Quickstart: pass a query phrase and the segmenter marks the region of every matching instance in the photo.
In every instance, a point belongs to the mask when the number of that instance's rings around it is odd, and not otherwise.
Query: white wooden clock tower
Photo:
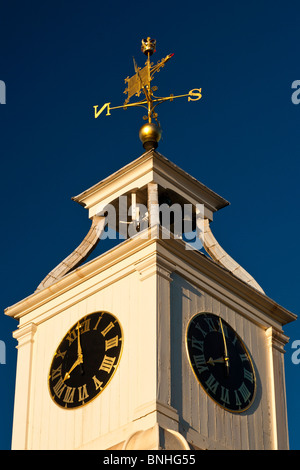
[[[152,149],[120,170],[73,199],[90,211],[91,230],[78,248],[48,275],[32,295],[6,310],[6,314],[19,320],[19,326],[14,336],[18,341],[18,355],[12,448],[17,449],[288,449],[288,438],[283,355],[287,339],[281,327],[296,317],[268,298],[252,277],[223,250],[213,236],[209,225],[215,212],[227,205],[226,201]],[[91,402],[73,409],[64,409],[56,404],[49,391],[48,378],[53,356],[62,339],[73,325],[89,314],[100,311],[109,312],[117,318],[123,330],[123,349],[113,377],[99,395]],[[248,409],[239,413],[228,411],[209,396],[193,372],[186,346],[187,329],[191,319],[200,312],[213,313],[232,326],[247,347],[255,371],[256,389],[254,400]],[[113,249],[76,268],[98,241],[104,223],[103,210],[109,204],[117,206],[124,195],[130,207],[132,200],[149,207],[149,226]],[[173,204],[205,205],[202,238],[206,253],[189,248],[184,240],[167,233],[157,219],[157,204],[166,200],[166,193]],[[129,216],[124,222],[133,222],[133,217]],[[63,400],[66,389],[60,394]]]
[[[288,435],[284,369],[284,346],[288,340],[283,331],[284,325],[297,317],[269,298],[253,278],[223,250],[212,234],[211,225],[214,213],[228,205],[225,200],[156,151],[158,137],[149,126],[141,136],[146,151],[138,158],[73,199],[88,210],[91,228],[81,244],[44,279],[33,294],[7,309],[5,313],[19,321],[18,329],[13,333],[18,342],[18,353],[12,445],[13,449],[113,449],[119,450],[194,449],[288,449]],[[114,248],[90,261],[85,261],[90,252],[95,248],[107,222],[128,237]],[[178,235],[188,217],[199,226],[197,232],[205,249],[198,251]],[[162,207],[176,208],[171,225],[166,224]]]

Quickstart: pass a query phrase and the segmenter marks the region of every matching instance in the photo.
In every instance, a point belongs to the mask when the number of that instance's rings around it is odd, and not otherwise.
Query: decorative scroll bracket
[[[211,258],[219,264],[228,270],[237,277],[251,286],[260,292],[264,294],[264,291],[251,275],[243,268],[232,258],[231,258],[219,244],[212,233],[208,219],[204,219],[203,222],[204,231],[200,233],[199,237],[202,243],[204,248]]]
[[[92,221],[91,228],[79,246],[66,258],[47,275],[37,288],[36,292],[48,287],[84,262],[84,261],[90,254],[95,248],[99,241],[105,226],[105,217],[93,216]]]

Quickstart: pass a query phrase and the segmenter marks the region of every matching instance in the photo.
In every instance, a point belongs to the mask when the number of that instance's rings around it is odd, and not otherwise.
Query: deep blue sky
[[[158,95],[181,94],[202,86],[203,98],[195,103],[183,99],[161,105],[158,109],[163,135],[158,151],[229,201],[231,205],[215,215],[212,229],[220,244],[260,283],[268,296],[295,313],[299,314],[299,193],[300,107],[291,103],[292,82],[300,78],[299,46],[300,42],[300,1],[193,1],[131,2],[77,1],[25,2],[10,0],[0,6],[0,80],[6,81],[7,105],[0,105],[1,197],[1,310],[31,294],[44,276],[79,244],[89,228],[88,212],[70,199],[139,156],[143,151],[138,135],[144,112],[136,108],[112,111],[112,116],[93,119],[93,106],[110,101],[112,106],[124,103],[124,79],[134,73],[132,55],[141,67],[146,59],[140,51],[140,39],[149,36],[157,39],[157,52],[153,58],[154,63],[173,51],[174,56],[156,76]],[[15,341],[10,338],[18,323],[2,314],[0,318],[0,339],[6,343],[6,364],[0,366],[0,449],[10,449],[16,357]],[[300,449],[298,426],[300,418],[299,388],[300,384],[300,366],[292,363],[292,342],[300,338],[300,327],[297,321],[285,327],[285,333],[290,337],[285,356],[290,443],[291,449]]]

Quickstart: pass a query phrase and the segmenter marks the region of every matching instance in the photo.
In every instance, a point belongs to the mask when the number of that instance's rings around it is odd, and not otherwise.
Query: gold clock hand
[[[77,328],[78,332],[77,339],[77,347],[78,359],[80,360],[79,365],[80,363],[80,369],[82,375],[83,373],[83,369],[81,365],[83,362],[83,357],[81,345],[80,338],[80,330],[81,326],[79,322],[78,321]]]
[[[229,375],[229,358],[228,354],[226,341],[223,326],[222,320],[223,319],[219,318],[222,335],[224,344],[224,358],[225,364],[226,374]]]
[[[70,377],[71,372],[79,365],[81,365],[83,362],[83,357],[81,345],[80,340],[80,330],[81,326],[79,322],[78,323],[76,329],[78,330],[77,339],[77,359],[74,363],[70,369],[65,375],[63,381],[68,380]],[[82,369],[81,367],[81,371],[82,373]]]
[[[81,326],[79,322],[78,323],[76,328],[78,331],[77,340],[77,344],[78,358],[81,354],[82,356],[82,350],[80,340],[80,330]]]
[[[217,363],[225,363],[225,358],[223,357],[215,359],[214,360],[211,356],[206,363],[207,363],[214,366],[216,362]]]
[[[80,364],[83,362],[82,354],[81,354],[74,363],[70,369],[65,375],[63,380],[65,381],[66,380],[70,378],[70,375],[73,370]]]

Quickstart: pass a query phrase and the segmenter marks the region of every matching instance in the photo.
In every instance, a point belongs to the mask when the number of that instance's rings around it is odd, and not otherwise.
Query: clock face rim
[[[115,374],[119,367],[120,361],[122,356],[124,344],[124,334],[121,322],[116,316],[110,312],[106,310],[96,310],[85,315],[77,320],[66,332],[59,342],[55,351],[52,355],[52,357],[48,375],[47,380],[48,390],[52,401],[55,405],[64,410],[72,410],[74,411],[79,410],[88,405],[97,398],[101,395],[108,386]],[[51,372],[54,361],[56,357],[57,352],[63,342],[71,331],[75,329],[78,324],[88,317],[97,314],[107,314],[114,318],[117,322],[121,332],[121,345],[120,350],[117,361],[115,365],[114,370],[109,378],[105,384],[99,392],[94,395],[91,399],[79,405],[71,407],[65,406],[62,405],[55,400],[50,386]]]
[[[232,413],[236,414],[240,414],[248,410],[252,405],[256,397],[257,385],[256,375],[254,365],[250,354],[244,342],[240,336],[236,331],[223,317],[212,312],[204,311],[195,314],[190,318],[187,324],[185,336],[185,346],[189,364],[192,371],[198,383],[209,398],[220,407],[225,410]],[[248,358],[253,373],[254,385],[253,393],[252,397],[250,401],[246,406],[241,409],[232,409],[227,407],[221,403],[210,394],[200,380],[195,371],[190,356],[188,344],[188,334],[190,326],[195,318],[201,315],[210,315],[222,320],[222,323],[229,327],[233,331],[244,350]]]

